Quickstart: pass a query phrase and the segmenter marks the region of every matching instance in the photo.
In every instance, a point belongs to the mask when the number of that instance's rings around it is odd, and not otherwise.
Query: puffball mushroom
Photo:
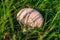
[[[41,14],[36,10],[31,8],[25,8],[23,9],[22,9],[18,12],[17,17],[17,21],[20,23],[29,25],[28,26],[28,28],[32,29],[41,27],[43,24],[43,18]]]

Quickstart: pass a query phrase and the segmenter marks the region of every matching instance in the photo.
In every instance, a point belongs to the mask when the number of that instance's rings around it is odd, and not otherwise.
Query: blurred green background
[[[60,0],[0,0],[0,40],[60,40]],[[29,30],[31,31],[26,35],[23,35],[22,30],[22,28],[20,28],[24,25],[21,26],[21,24],[20,26],[16,19],[16,17],[17,13],[23,8],[31,8],[35,9],[40,12],[43,16],[44,20],[44,24],[43,24],[42,28],[38,28],[33,30]]]

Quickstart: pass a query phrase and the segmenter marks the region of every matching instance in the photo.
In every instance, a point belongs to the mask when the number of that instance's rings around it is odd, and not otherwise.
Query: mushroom
[[[22,9],[18,12],[17,17],[17,21],[20,23],[18,24],[22,23],[23,25],[27,24],[28,26],[28,28],[32,29],[41,27],[43,24],[43,18],[41,14],[41,12],[40,14],[37,10],[30,8],[25,8],[23,9]]]

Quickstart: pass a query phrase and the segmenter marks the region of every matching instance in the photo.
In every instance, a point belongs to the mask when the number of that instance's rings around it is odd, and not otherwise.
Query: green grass
[[[8,39],[17,40],[60,40],[60,0],[1,0],[0,3],[0,40],[10,40]],[[25,25],[19,25],[19,24],[16,19],[16,16],[20,9],[21,11],[22,8],[26,8],[26,7],[35,9],[40,12],[43,16],[44,20],[44,23],[42,27],[41,28],[33,29],[35,30],[30,30],[28,34],[27,35],[23,35],[22,30],[21,26],[22,27]],[[5,38],[4,39],[4,37],[5,37]]]

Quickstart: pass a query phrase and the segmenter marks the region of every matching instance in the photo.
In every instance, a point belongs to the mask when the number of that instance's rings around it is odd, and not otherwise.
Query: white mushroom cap
[[[20,24],[20,22],[24,24],[26,24],[30,27],[33,28],[37,27],[41,27],[43,24],[43,18],[41,14],[37,11],[33,9],[29,8],[23,8],[25,9],[21,9],[17,15],[17,20]]]

